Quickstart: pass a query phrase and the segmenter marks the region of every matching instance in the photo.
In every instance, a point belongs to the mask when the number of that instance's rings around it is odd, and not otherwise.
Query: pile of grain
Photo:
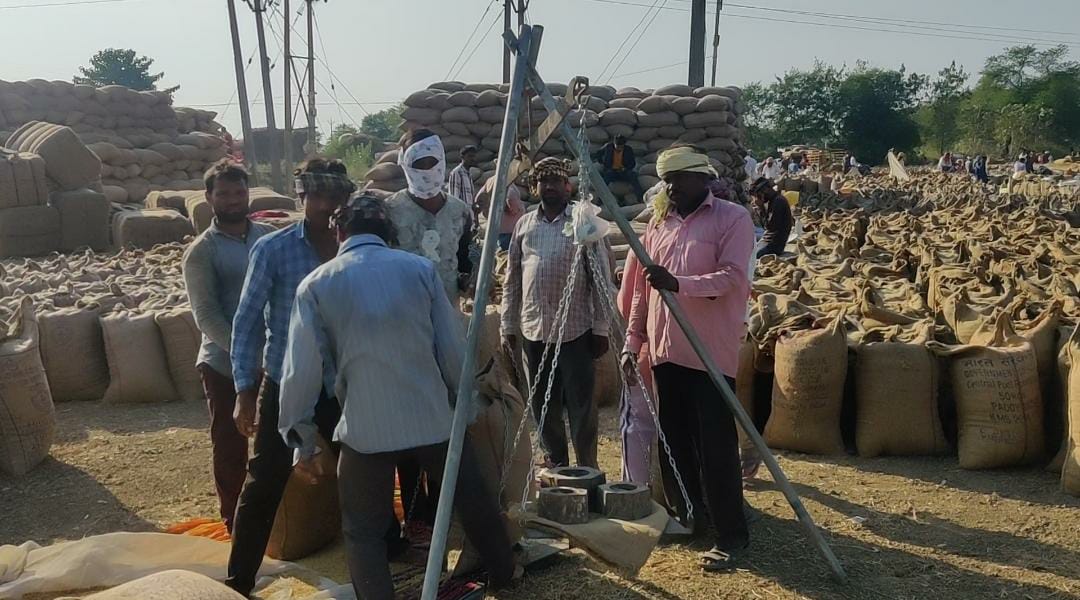
[[[566,121],[578,132],[583,126],[592,154],[618,135],[626,136],[637,157],[639,181],[646,190],[657,182],[655,163],[659,152],[676,143],[691,143],[707,152],[720,175],[738,180],[746,178],[741,157],[742,122],[740,116],[744,110],[739,89],[734,87],[706,87],[694,89],[684,85],[671,85],[642,91],[636,88],[590,87],[583,99],[583,105],[573,108]],[[440,135],[446,148],[449,167],[457,166],[459,149],[468,145],[479,146],[479,166],[472,172],[478,186],[492,176],[508,100],[506,86],[455,82],[440,82],[412,94],[405,101],[403,129],[426,127]],[[380,156],[377,164],[365,177],[375,188],[395,191],[405,187],[403,175],[396,165],[397,152],[389,152]],[[539,127],[548,114],[537,96],[520,119],[520,132],[525,135]],[[571,154],[559,133],[544,145],[538,157],[554,156],[571,159]],[[611,189],[624,205],[640,204],[641,199],[633,197],[629,185],[619,181]],[[565,84],[548,84],[554,96],[562,96],[567,91]]]

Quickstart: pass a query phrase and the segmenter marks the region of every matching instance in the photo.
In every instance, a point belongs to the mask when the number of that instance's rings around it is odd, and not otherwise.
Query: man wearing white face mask
[[[396,230],[399,249],[427,258],[433,262],[451,304],[457,309],[462,290],[466,287],[472,268],[469,251],[472,228],[472,210],[465,201],[445,193],[446,173],[445,152],[440,138],[429,129],[415,129],[404,134],[400,140],[398,164],[404,172],[409,187],[386,199],[387,213]],[[421,465],[416,460],[406,457],[397,462],[403,502],[409,509],[409,521],[433,524],[438,490],[423,486]]]
[[[440,138],[432,130],[416,129],[406,133],[401,137],[398,163],[404,172],[409,187],[389,197],[386,202],[390,218],[397,228],[399,248],[434,261],[449,298],[455,307],[472,271],[472,263],[469,257],[469,245],[472,228],[472,213],[466,201],[444,193],[446,170],[445,152]]]

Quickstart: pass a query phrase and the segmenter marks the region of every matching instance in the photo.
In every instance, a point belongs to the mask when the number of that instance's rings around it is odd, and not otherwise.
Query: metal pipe
[[[427,562],[422,593],[422,600],[436,600],[441,574],[463,446],[475,384],[476,357],[490,291],[499,228],[507,195],[507,178],[517,137],[518,119],[521,104],[525,101],[524,90],[533,36],[532,27],[524,26],[521,32],[515,49],[516,58],[502,132],[495,176],[496,182],[489,205],[488,224],[485,236],[473,306],[473,317],[470,322],[460,381],[457,392],[453,420],[433,532]],[[509,41],[514,38],[512,34],[503,36]]]
[[[662,298],[708,372],[738,424],[754,443],[773,477],[804,527],[812,543],[826,560],[836,580],[846,584],[846,573],[803,505],[798,495],[749,417],[744,410],[701,340],[674,294],[669,291],[659,291]],[[591,162],[576,133],[564,121],[562,125],[563,139],[577,158],[581,167],[587,171],[591,184],[626,239],[631,249],[645,268],[656,264],[648,254],[629,222],[620,212],[618,203],[607,186],[601,174],[591,167]],[[544,84],[538,73],[530,71],[530,79],[549,112],[555,109],[555,100]]]

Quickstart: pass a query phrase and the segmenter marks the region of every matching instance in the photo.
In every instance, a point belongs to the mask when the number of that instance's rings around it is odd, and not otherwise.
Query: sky
[[[769,80],[793,68],[807,68],[817,59],[830,63],[854,65],[859,59],[884,68],[901,66],[920,73],[934,73],[953,61],[976,73],[988,57],[1011,45],[1070,43],[1072,59],[1080,59],[1080,0],[1048,0],[1017,10],[1015,3],[995,0],[907,0],[900,2],[841,0],[727,0],[721,14],[717,85],[736,85]],[[316,0],[317,122],[324,132],[337,123],[358,123],[366,113],[381,110],[435,81],[499,82],[501,78],[501,0]],[[0,62],[0,79],[11,81],[33,78],[70,80],[97,50],[110,47],[130,48],[155,60],[154,69],[165,73],[162,86],[180,85],[174,104],[218,111],[220,121],[235,133],[240,131],[232,48],[225,0],[0,0],[0,22],[6,50]],[[548,82],[566,82],[575,75],[587,75],[595,83],[644,88],[686,82],[691,0],[530,0],[527,21],[546,26],[538,69]],[[267,41],[278,126],[283,124],[284,63],[278,38],[284,29],[283,0],[273,0],[278,8],[267,15]],[[236,0],[245,62],[257,52],[255,16],[243,0]],[[254,126],[266,123],[258,59],[246,67]],[[294,23],[293,54],[305,53],[306,23],[302,17]],[[709,0],[707,43],[711,44],[715,0]],[[293,20],[305,2],[292,0]]]

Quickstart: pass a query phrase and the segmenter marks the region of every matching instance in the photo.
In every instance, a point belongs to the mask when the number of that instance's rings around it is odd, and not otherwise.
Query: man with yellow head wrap
[[[733,390],[750,288],[747,272],[754,243],[753,223],[746,208],[714,197],[708,186],[716,174],[707,157],[692,147],[677,147],[660,154],[656,168],[665,185],[654,200],[654,215],[643,237],[643,245],[655,264],[644,268],[635,264],[624,277],[643,277],[648,285],[637,289],[632,300],[623,360],[624,369],[633,381],[633,365],[642,347],[648,343],[660,408],[660,422],[693,508],[694,522],[689,522],[689,512],[667,460],[660,459],[668,500],[674,506],[677,518],[698,532],[705,530],[701,517],[708,513],[715,532],[714,547],[702,557],[705,570],[726,570],[734,567],[739,553],[749,545],[749,534],[744,514],[738,437],[735,422],[702,363],[661,298],[660,290],[675,294],[716,365],[722,370]]]

